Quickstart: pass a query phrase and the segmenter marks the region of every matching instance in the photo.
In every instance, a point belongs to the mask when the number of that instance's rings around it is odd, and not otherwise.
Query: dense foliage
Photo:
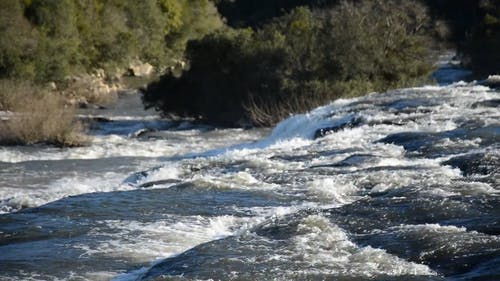
[[[276,17],[282,16],[295,8],[302,6],[310,8],[327,8],[339,3],[341,0],[268,0],[264,1],[246,0],[217,0],[216,3],[218,9],[222,16],[227,19],[227,24],[233,27],[257,27],[267,23],[271,20]]]
[[[467,40],[460,46],[460,50],[466,57],[468,66],[479,76],[491,74],[500,74],[500,1],[490,0],[486,1],[480,1],[478,21],[473,25],[468,34]]]
[[[432,0],[420,0],[428,6],[432,17],[437,20],[441,20],[446,23],[450,33],[448,39],[454,43],[459,44],[465,40],[472,27],[477,24],[481,17],[480,6],[489,1],[490,0],[438,0],[440,1]]]
[[[500,1],[496,0],[422,0],[429,7],[432,16],[435,20],[444,22],[449,32],[448,36],[442,39],[447,39],[457,49],[463,60],[466,66],[471,68],[477,77],[484,77],[484,75],[500,73],[500,31]]]
[[[165,67],[173,64],[175,60],[181,58],[187,40],[201,36],[221,26],[222,22],[213,3],[207,0],[145,0],[141,1],[129,0],[5,0],[0,2],[0,67],[0,78],[17,78],[39,82],[61,81],[68,75],[81,72],[89,72],[97,68],[102,68],[109,72],[113,72],[135,58],[148,62],[158,67]]]
[[[332,9],[311,10],[305,7],[295,9],[258,29],[226,29],[209,35],[200,40],[192,41],[188,44],[186,55],[191,62],[190,69],[180,77],[167,74],[144,90],[144,100],[147,106],[155,107],[165,113],[185,117],[193,117],[208,121],[229,124],[248,122],[252,124],[271,125],[292,113],[304,111],[336,98],[411,84],[426,77],[432,69],[426,46],[429,39],[421,33],[428,20],[425,7],[411,1],[395,0],[391,1],[367,1],[357,4],[343,2]]]
[[[498,24],[500,20],[499,11],[500,1],[496,0],[415,0],[427,6],[433,22],[431,26],[427,27],[438,43],[434,48],[453,48],[458,50],[467,67],[471,67],[477,77],[500,72],[500,60],[498,56],[500,46],[498,42],[500,35]],[[298,6],[304,6],[321,9],[331,7],[337,4],[342,0],[272,0],[264,1],[242,0],[218,0],[216,2],[220,13],[226,18],[229,25],[235,27],[257,27],[269,22],[272,18],[280,16]],[[351,0],[357,2],[364,0]]]

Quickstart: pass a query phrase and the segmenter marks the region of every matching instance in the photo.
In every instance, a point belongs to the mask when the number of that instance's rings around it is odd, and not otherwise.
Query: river
[[[443,67],[438,75],[443,85],[403,89],[351,99],[338,100],[305,114],[291,116],[272,129],[226,129],[162,120],[155,113],[141,110],[138,95],[126,95],[110,109],[81,111],[81,118],[97,120],[88,130],[95,137],[91,145],[83,148],[25,147],[0,147],[0,280],[500,280],[500,91],[474,83],[453,82],[454,70]]]

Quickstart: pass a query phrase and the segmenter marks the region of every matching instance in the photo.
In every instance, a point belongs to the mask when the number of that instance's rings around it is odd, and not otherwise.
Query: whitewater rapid
[[[338,100],[304,114],[294,115],[278,124],[271,132],[264,130],[221,129],[168,122],[157,118],[109,118],[94,129],[95,139],[90,147],[73,149],[0,147],[0,208],[4,214],[0,216],[0,278],[5,279],[58,280],[63,279],[86,280],[367,280],[465,280],[477,277],[492,280],[500,275],[499,201],[500,91],[476,84],[460,82],[443,86],[428,86],[371,94],[360,98]]]

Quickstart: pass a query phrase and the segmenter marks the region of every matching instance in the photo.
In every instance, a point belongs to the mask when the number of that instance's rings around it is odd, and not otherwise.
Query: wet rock
[[[174,179],[167,179],[163,180],[160,180],[148,182],[141,184],[137,187],[142,188],[146,188],[151,187],[156,185],[160,185],[173,184],[181,182],[180,180]],[[188,186],[188,184],[184,184],[183,186],[182,184],[177,187],[184,187]]]
[[[487,79],[480,82],[480,84],[481,84],[488,87],[493,88],[500,88],[500,75],[490,75]]]
[[[269,238],[275,240],[281,240],[290,239],[297,234],[299,222],[305,216],[305,212],[298,212],[298,213],[286,216],[281,219],[276,219],[268,221],[256,227],[254,231],[257,235]]]
[[[374,155],[366,154],[355,154],[349,156],[341,161],[340,161],[336,163],[323,165],[316,165],[309,167],[312,168],[335,167],[345,167],[356,166],[361,164],[372,159],[376,157]]]
[[[469,154],[452,158],[442,163],[444,165],[449,165],[455,168],[459,168],[465,176],[476,175],[487,175],[495,173],[500,173],[500,155],[491,153],[476,153],[474,154]]]
[[[135,186],[140,185],[140,181],[147,177],[148,176],[152,173],[159,170],[161,167],[159,166],[145,171],[141,171],[134,173],[128,177],[123,181],[123,184],[127,184],[131,186]]]
[[[439,145],[446,139],[456,142],[463,140],[475,140],[480,139],[480,145],[484,146],[491,145],[500,141],[500,127],[496,126],[474,127],[473,124],[464,124],[464,127],[458,128],[453,130],[440,132],[404,132],[391,134],[377,141],[379,142],[398,145],[403,147],[407,152],[415,152],[421,156],[432,157],[447,155],[451,154],[462,153],[468,150],[469,145],[466,143],[460,144],[458,143],[453,146],[445,146]]]
[[[392,134],[376,142],[379,142],[398,145],[403,146],[406,151],[416,151],[425,146],[431,143],[433,138],[433,135],[429,133],[419,132],[404,132]]]
[[[432,109],[424,108],[405,108],[395,112],[396,115],[403,114],[409,115],[412,114],[429,114],[433,112],[433,110]]]
[[[488,100],[477,102],[473,104],[472,103],[472,108],[485,107],[494,107],[492,108],[499,107],[500,105],[500,99],[490,99],[492,100]]]
[[[143,137],[147,136],[148,134],[149,133],[154,132],[158,131],[157,130],[149,128],[143,128],[131,134],[130,137],[136,138]]]
[[[312,152],[304,155],[276,155],[269,158],[271,160],[278,160],[294,162],[301,162],[310,161],[320,156],[316,153]]]
[[[341,123],[334,126],[329,127],[321,128],[315,131],[314,135],[314,139],[317,139],[325,136],[331,133],[337,132],[341,130],[343,130],[347,128],[352,128],[357,127],[364,123],[364,122],[363,118],[359,117],[353,117],[353,118],[349,120],[346,122]]]

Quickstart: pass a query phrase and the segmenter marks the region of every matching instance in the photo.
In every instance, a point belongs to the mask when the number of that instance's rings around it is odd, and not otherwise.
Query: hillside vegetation
[[[335,99],[416,84],[427,78],[432,70],[433,61],[428,46],[432,39],[425,33],[430,19],[424,6],[412,1],[363,1],[359,3],[345,2],[327,9],[312,10],[306,7],[299,7],[255,29],[248,28],[234,29],[229,27],[188,43],[186,56],[190,63],[189,69],[180,76],[166,74],[158,81],[151,84],[143,91],[146,106],[156,108],[164,113],[184,117],[194,117],[207,121],[230,125],[246,124],[259,125],[271,125],[293,113],[302,112]]]
[[[188,40],[200,37],[221,27],[223,23],[213,3],[207,0],[65,0],[2,0],[0,4],[0,77],[1,81],[0,110],[9,110],[20,114],[8,122],[0,121],[0,143],[27,144],[39,142],[46,142],[67,145],[66,141],[53,141],[61,138],[61,132],[51,129],[50,121],[42,121],[50,119],[49,112],[65,112],[59,117],[67,119],[64,125],[60,123],[56,126],[69,128],[75,126],[73,110],[68,103],[69,99],[80,100],[113,100],[109,97],[99,97],[99,93],[91,93],[106,86],[100,78],[112,82],[125,74],[129,65],[133,61],[149,63],[159,72],[167,68],[178,68],[179,62],[183,62],[184,49]],[[45,118],[41,110],[36,115],[27,109],[26,104],[30,104],[34,108],[43,107],[46,112]],[[28,136],[20,127],[32,129],[37,137]],[[16,124],[23,115],[23,126]]]
[[[77,1],[69,0],[6,0],[0,2],[0,23],[2,39],[0,43],[0,78],[16,78],[38,82],[55,81],[63,81],[68,75],[84,72],[90,72],[99,67],[111,73],[124,66],[135,58],[148,62],[158,67],[165,67],[173,64],[175,60],[181,58],[187,40],[201,36],[221,26],[222,22],[213,4],[207,0],[81,0]]]
[[[177,118],[193,118],[201,121],[233,126],[250,125],[269,126],[294,113],[302,112],[335,99],[406,86],[419,85],[428,78],[434,63],[433,53],[441,47],[456,48],[462,61],[479,77],[500,72],[500,1],[492,0],[349,0],[142,0],[5,0],[0,2],[0,110],[31,115],[23,104],[32,104],[33,108],[52,107],[45,112],[64,111],[68,120],[63,127],[78,127],[71,104],[113,101],[114,95],[101,96],[99,90],[108,93],[117,89],[122,76],[134,71],[130,65],[147,65],[162,77],[142,89],[145,107],[154,107],[166,116]],[[56,133],[37,132],[37,138],[22,137],[11,121],[0,121],[3,130],[0,143],[16,143],[53,142]],[[51,126],[27,123],[25,127],[40,131]],[[59,102],[45,102],[48,98]]]

